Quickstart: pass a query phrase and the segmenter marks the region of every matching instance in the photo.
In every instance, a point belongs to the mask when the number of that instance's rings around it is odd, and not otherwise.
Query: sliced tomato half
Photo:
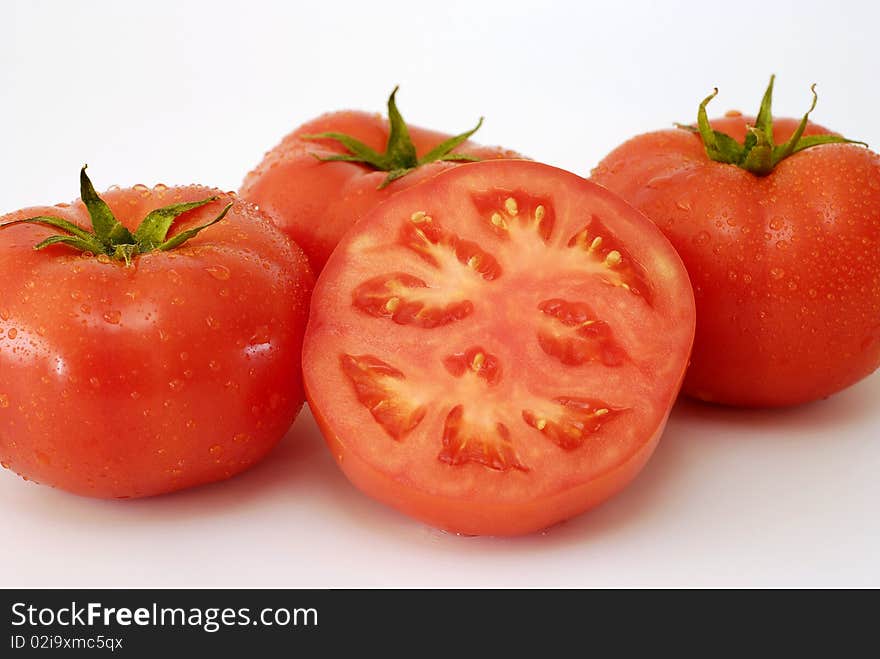
[[[524,160],[463,165],[395,196],[359,223],[334,252],[316,286],[304,348],[305,383],[311,408],[338,463],[350,480],[367,494],[429,524],[463,534],[512,535],[538,530],[587,510],[622,489],[639,472],[655,448],[681,383],[693,340],[695,315],[692,288],[678,255],[656,227],[641,214],[603,188],[558,169]]]

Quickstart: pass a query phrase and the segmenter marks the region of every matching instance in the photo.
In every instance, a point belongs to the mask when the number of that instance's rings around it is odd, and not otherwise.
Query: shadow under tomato
[[[103,501],[80,498],[44,487],[34,488],[33,496],[22,496],[17,504],[59,526],[83,524],[117,528],[146,524],[158,529],[212,517],[220,519],[253,506],[274,506],[285,511],[300,509],[307,513],[316,507],[342,522],[402,543],[457,554],[488,548],[500,557],[535,552],[554,552],[574,545],[588,552],[592,541],[633,533],[640,521],[675,510],[691,492],[682,484],[694,470],[705,469],[707,443],[721,443],[734,452],[739,442],[763,442],[781,451],[808,451],[819,443],[833,441],[835,433],[852,424],[869,424],[880,428],[880,376],[875,376],[827,400],[782,410],[744,410],[705,404],[687,399],[678,400],[655,454],[635,481],[617,496],[592,511],[539,533],[519,538],[464,537],[432,529],[362,495],[345,478],[330,455],[308,410],[302,412],[284,439],[263,462],[229,480],[173,494],[139,500]]]
[[[707,404],[683,397],[675,405],[665,432],[654,455],[639,476],[621,493],[591,511],[538,533],[519,538],[489,538],[457,536],[428,528],[398,517],[399,537],[460,553],[463,547],[490,547],[498,556],[546,551],[553,552],[575,544],[588,552],[591,540],[605,540],[631,532],[641,521],[656,515],[668,516],[670,509],[683,508],[686,498],[694,495],[686,481],[691,479],[696,470],[707,469],[706,462],[718,464],[718,453],[706,458],[712,442],[724,444],[723,450],[735,452],[740,442],[764,442],[775,456],[789,452],[818,450],[850,427],[861,426],[865,435],[880,433],[880,373],[828,399],[792,408],[776,409],[739,409]]]
[[[735,451],[740,442],[762,442],[775,452],[810,451],[828,443],[851,427],[870,428],[862,434],[869,435],[872,427],[880,435],[880,374],[876,374],[847,390],[827,399],[791,408],[771,409],[740,409],[704,403],[683,397],[677,401],[658,447],[643,471],[626,490],[594,510],[526,539],[527,550],[532,551],[539,545],[552,546],[573,542],[583,543],[591,538],[621,532],[641,519],[676,503],[679,496],[691,496],[689,492],[680,491],[678,484],[689,470],[705,469],[706,443],[723,442],[727,450]]]
[[[303,499],[308,499],[310,489],[328,479],[339,479],[343,485],[346,481],[336,468],[320,437],[310,413],[305,408],[286,435],[264,460],[247,470],[229,479],[169,494],[139,499],[113,500],[100,500],[74,496],[62,491],[42,486],[30,484],[32,496],[22,497],[20,503],[28,506],[36,513],[46,517],[54,517],[63,524],[73,510],[77,525],[92,518],[96,523],[107,524],[108,520],[140,523],[152,521],[174,522],[185,521],[189,517],[223,516],[233,509],[253,505],[255,500],[282,497],[291,499],[291,487]]]
[[[878,408],[877,401],[880,396],[880,374],[868,378],[848,389],[824,399],[791,407],[775,408],[738,408],[702,402],[683,396],[676,405],[675,413],[678,418],[687,418],[699,423],[720,424],[743,429],[743,440],[763,439],[763,433],[781,430],[787,433],[826,431],[838,432],[850,425],[860,423]]]

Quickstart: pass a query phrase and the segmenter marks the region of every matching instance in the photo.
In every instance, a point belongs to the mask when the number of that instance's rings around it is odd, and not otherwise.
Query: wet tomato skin
[[[379,114],[356,111],[341,111],[325,114],[302,125],[283,139],[246,178],[240,190],[242,197],[256,204],[291,238],[305,250],[314,273],[320,273],[333,250],[347,230],[380,202],[445,170],[459,166],[456,162],[439,161],[426,164],[379,190],[387,174],[360,163],[342,162],[322,162],[315,157],[347,153],[339,143],[331,139],[307,140],[302,136],[330,132],[347,134],[380,151],[384,150],[389,134],[388,121]],[[450,137],[445,133],[409,125],[409,133],[419,157]],[[457,147],[456,152],[484,159],[520,157],[514,152],[496,147],[487,147],[468,141]]]
[[[697,330],[692,359],[682,390],[701,400],[740,406],[771,407],[791,405],[824,398],[866,377],[880,366],[880,156],[858,145],[832,144],[809,148],[781,161],[770,174],[761,178],[737,167],[708,160],[699,136],[683,130],[666,130],[635,137],[609,154],[593,172],[593,179],[617,193],[651,218],[679,251],[693,283],[697,306]],[[732,115],[712,122],[713,127],[741,141],[752,118]],[[787,140],[799,122],[790,118],[774,121],[774,138],[777,144]],[[821,126],[809,123],[806,134],[830,133]]]
[[[465,164],[400,194],[375,209],[345,236],[317,281],[303,351],[304,381],[310,408],[338,464],[352,483],[371,497],[435,527],[468,535],[518,535],[540,530],[590,509],[626,487],[648,460],[658,442],[681,383],[693,337],[694,319],[693,295],[684,267],[670,244],[645,217],[605,190],[563,170],[521,160]]]
[[[257,463],[285,433],[303,404],[300,350],[313,278],[304,255],[251,205],[216,190],[199,187],[149,189],[141,186],[102,194],[119,220],[132,231],[151,209],[218,195],[218,201],[179,217],[171,234],[205,223],[230,201],[235,202],[225,219],[174,250],[137,255],[131,266],[56,245],[37,252],[32,247],[53,232],[37,225],[17,225],[0,231],[0,277],[4,281],[0,310],[0,455],[4,466],[28,479],[82,495],[103,498],[124,498],[156,495],[227,478]],[[0,218],[0,222],[48,214],[90,227],[85,207],[78,201],[70,205],[26,209]]]

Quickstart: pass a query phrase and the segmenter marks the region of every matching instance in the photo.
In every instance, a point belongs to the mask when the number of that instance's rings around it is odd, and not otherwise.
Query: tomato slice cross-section
[[[625,487],[646,463],[657,443],[682,380],[694,334],[693,290],[678,255],[650,221],[605,189],[559,169],[523,160],[466,164],[394,196],[356,225],[335,251],[317,282],[304,347],[304,378],[310,406],[339,465],[354,484],[373,497],[434,526],[464,534],[513,535],[541,529],[589,509]]]

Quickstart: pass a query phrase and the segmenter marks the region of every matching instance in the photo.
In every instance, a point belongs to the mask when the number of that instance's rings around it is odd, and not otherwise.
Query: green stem
[[[301,136],[307,140],[329,139],[339,142],[349,153],[327,156],[313,155],[323,162],[341,161],[362,163],[378,171],[388,172],[388,175],[379,186],[380,190],[395,180],[404,176],[421,166],[438,161],[478,161],[476,157],[452,151],[472,136],[481,126],[483,122],[482,116],[473,129],[449,138],[436,146],[421,158],[417,157],[416,149],[410,137],[408,127],[397,107],[396,96],[399,87],[395,87],[388,100],[388,117],[390,129],[385,151],[380,153],[353,137],[345,134],[334,132],[328,132]]]
[[[106,202],[98,195],[86,173],[85,164],[80,173],[81,198],[90,216],[93,231],[88,231],[65,219],[51,216],[39,216],[7,222],[0,225],[0,230],[22,223],[40,224],[62,232],[45,239],[35,245],[33,249],[40,250],[52,245],[63,244],[78,250],[95,254],[104,254],[115,260],[124,261],[128,267],[136,256],[154,251],[165,251],[178,247],[205,229],[223,219],[231,208],[232,203],[227,204],[215,218],[206,224],[181,232],[169,239],[167,234],[175,219],[183,214],[216,201],[218,197],[214,196],[198,201],[172,205],[151,211],[142,221],[133,234],[119,222]]]
[[[675,124],[680,127],[698,133],[702,140],[707,156],[714,161],[734,165],[746,170],[758,176],[768,175],[781,161],[795,153],[814,146],[836,143],[858,144],[867,147],[866,143],[830,134],[803,136],[811,113],[816,108],[817,100],[814,83],[811,87],[813,97],[812,104],[789,140],[780,145],[775,145],[773,139],[772,99],[775,76],[771,76],[770,81],[764,93],[754,127],[749,125],[747,134],[742,145],[727,134],[712,129],[708,117],[706,108],[708,104],[718,93],[717,88],[699,104],[696,127]]]

